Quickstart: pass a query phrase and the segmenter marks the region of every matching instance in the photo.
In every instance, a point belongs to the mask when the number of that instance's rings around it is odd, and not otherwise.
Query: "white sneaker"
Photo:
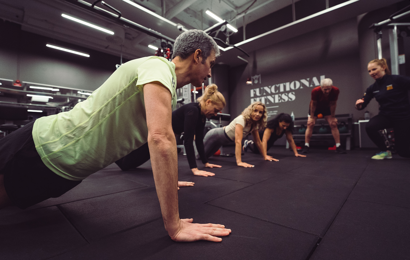
[[[253,141],[251,140],[246,140],[244,141],[243,150],[245,152],[247,152],[247,149],[250,144],[253,144]]]

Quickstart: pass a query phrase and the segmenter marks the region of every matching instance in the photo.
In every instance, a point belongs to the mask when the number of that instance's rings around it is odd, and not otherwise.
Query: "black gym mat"
[[[272,178],[266,181],[241,190],[210,202],[209,204],[225,208],[230,210],[278,224],[317,235],[322,235],[337,213],[349,194],[354,185],[353,181],[346,179],[337,179],[324,177],[310,176],[301,176],[289,174],[278,174],[272,176]]]
[[[381,165],[382,162],[376,162],[367,168],[350,197],[350,199],[379,203],[401,207],[410,208],[410,162],[408,161],[402,165],[402,170],[397,169],[398,166],[389,161],[387,164]],[[380,164],[377,170],[374,165]],[[395,167],[397,170],[390,170],[391,168]]]
[[[78,247],[86,244],[85,240],[76,230],[59,210],[55,207],[42,209],[28,210],[11,215],[4,216],[0,214],[0,259],[9,260],[34,259],[45,259],[52,256],[73,250]]]
[[[222,243],[215,243],[203,241],[192,243],[176,243],[169,239],[165,231],[161,220],[154,221],[120,233],[99,240],[86,246],[83,246],[51,259],[153,259],[173,259],[186,260],[196,259],[200,260],[217,259],[234,259],[238,260],[261,259],[305,259],[319,239],[315,236],[283,227],[233,212],[205,205],[181,208],[181,217],[193,217],[195,222],[200,223],[210,222],[224,224],[233,230],[230,236],[224,237]]]
[[[62,204],[69,202],[76,201],[112,194],[129,190],[137,189],[146,187],[147,186],[126,179],[121,176],[118,176],[118,172],[113,176],[108,175],[104,177],[95,177],[83,180],[80,184],[71,190],[67,192],[58,198],[52,198],[31,207],[32,208],[38,208]],[[102,190],[101,187],[105,187]]]
[[[367,166],[363,165],[357,165],[343,164],[328,162],[321,162],[311,163],[301,162],[297,164],[301,166],[295,170],[290,171],[287,173],[303,176],[311,176],[324,177],[335,178],[348,179],[357,181],[362,175]]]
[[[410,253],[410,220],[410,209],[403,208],[367,202],[349,200],[344,206],[334,222],[316,250],[311,260],[347,260],[362,260],[366,259],[377,260],[384,260],[388,259],[401,260],[409,259]]]
[[[63,204],[59,207],[67,218],[75,227],[87,241],[91,241],[102,238],[102,237],[141,225],[147,222],[150,222],[161,217],[159,203],[156,194],[155,187],[135,190],[127,191],[70,203]]]
[[[231,236],[223,238],[223,243],[213,243],[201,241],[194,243],[175,243],[168,236],[164,228],[149,161],[138,168],[124,172],[114,164],[90,176],[79,186],[59,198],[46,201],[27,210],[10,207],[0,211],[0,259],[182,259],[335,259],[408,259],[409,201],[409,161],[394,155],[392,160],[376,161],[369,159],[378,151],[368,150],[354,150],[342,155],[323,149],[313,148],[306,158],[297,158],[283,147],[274,147],[268,152],[280,162],[266,162],[258,155],[247,153],[243,156],[243,161],[254,164],[255,168],[236,167],[235,158],[213,157],[209,162],[223,165],[220,169],[204,168],[201,161],[197,161],[199,169],[214,172],[215,177],[199,177],[192,174],[185,156],[178,156],[179,180],[196,182],[194,187],[182,187],[179,192],[180,217],[193,217],[195,222],[224,224],[233,230]]]
[[[229,180],[217,177],[201,177],[193,176],[191,180],[195,183],[194,187],[181,187],[178,194],[180,206],[186,204],[190,205],[194,205],[201,204],[214,199],[225,196],[229,194],[247,187],[252,184],[247,183]]]

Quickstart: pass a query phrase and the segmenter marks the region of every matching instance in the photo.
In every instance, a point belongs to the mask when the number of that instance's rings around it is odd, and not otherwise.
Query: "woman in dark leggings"
[[[410,104],[408,95],[410,90],[410,78],[391,74],[385,59],[376,59],[368,62],[368,71],[370,76],[376,80],[374,84],[367,88],[363,98],[356,101],[356,108],[360,110],[364,109],[373,97],[379,102],[379,114],[375,116],[367,123],[366,128],[367,133],[370,138],[377,146],[382,151],[371,158],[377,160],[389,159],[393,158],[391,152],[386,145],[383,137],[379,134],[379,130],[390,128],[394,128],[395,143],[395,147],[399,155],[403,157],[410,157]]]
[[[296,157],[307,157],[298,153],[296,147],[292,134],[294,125],[293,121],[290,115],[285,113],[281,113],[274,118],[267,122],[267,126],[265,130],[260,130],[259,133],[260,137],[262,140],[263,149],[267,151],[273,146],[274,142],[280,138],[286,133],[286,137],[288,142]],[[244,148],[245,153],[248,149],[257,154],[260,153],[253,140],[245,140],[243,148]],[[273,160],[278,161],[277,158]]]
[[[172,126],[175,134],[179,134],[184,133],[184,145],[189,165],[194,175],[207,177],[216,175],[213,173],[197,169],[197,166],[195,156],[195,152],[193,144],[195,135],[195,143],[200,157],[205,167],[212,168],[221,166],[213,164],[210,164],[204,154],[203,134],[206,118],[210,118],[222,110],[226,104],[225,99],[221,93],[217,90],[218,88],[214,83],[206,88],[203,95],[198,99],[199,103],[193,103],[187,104],[172,112]],[[117,165],[124,171],[137,167],[144,163],[150,159],[148,144],[144,145],[116,162]]]

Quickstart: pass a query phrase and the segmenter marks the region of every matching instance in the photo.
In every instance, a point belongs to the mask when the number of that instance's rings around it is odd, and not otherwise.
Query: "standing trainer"
[[[326,78],[321,81],[321,85],[313,89],[311,93],[311,99],[309,107],[309,115],[307,124],[307,128],[305,134],[305,145],[301,153],[306,155],[309,151],[310,145],[310,139],[313,133],[313,129],[318,115],[322,115],[327,121],[329,125],[336,144],[336,153],[343,154],[347,152],[341,147],[340,142],[340,136],[337,124],[337,118],[335,117],[335,113],[336,109],[338,96],[340,91],[337,87],[333,86],[333,82],[330,78]]]
[[[368,74],[376,81],[372,85],[368,87],[362,99],[357,100],[355,105],[358,110],[363,110],[374,97],[379,104],[379,114],[371,118],[366,125],[366,131],[368,135],[381,151],[371,158],[375,160],[392,159],[392,153],[385,143],[383,137],[379,134],[379,130],[393,127],[395,140],[395,145],[398,155],[403,157],[410,158],[410,102],[409,98],[410,84],[410,78],[398,75],[392,75],[388,67],[386,59],[382,59],[374,59],[368,63]]]
[[[123,157],[147,142],[149,147],[155,184],[165,228],[173,241],[184,241],[207,240],[217,242],[223,240],[217,236],[227,236],[231,231],[218,224],[194,224],[192,219],[180,219],[179,213],[177,184],[178,174],[176,144],[171,122],[172,106],[176,104],[176,89],[190,83],[196,86],[201,86],[203,81],[211,75],[211,69],[219,52],[218,47],[212,38],[201,30],[190,30],[180,35],[175,42],[172,62],[160,57],[148,57],[132,60],[122,65],[96,90],[83,102],[79,103],[70,111],[40,118],[0,140],[0,208],[10,205],[26,208],[49,198],[60,196],[80,183],[83,179]]]

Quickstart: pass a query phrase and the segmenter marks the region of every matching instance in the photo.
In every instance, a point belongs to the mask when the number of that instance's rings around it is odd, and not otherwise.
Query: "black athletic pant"
[[[124,157],[116,161],[115,163],[124,171],[134,168],[135,168],[150,160],[150,155],[148,145],[148,143],[145,143],[145,144],[133,151],[131,153]]]
[[[377,115],[372,118],[366,125],[366,131],[369,137],[376,145],[381,151],[386,151],[387,149],[385,142],[383,138],[378,131],[384,129],[393,128],[394,132],[395,143],[395,147],[398,154],[403,157],[410,157],[410,118],[404,119],[395,119],[382,115]]]
[[[255,143],[254,142],[250,144],[249,143],[248,148],[249,150],[256,154],[260,154],[259,150]]]

